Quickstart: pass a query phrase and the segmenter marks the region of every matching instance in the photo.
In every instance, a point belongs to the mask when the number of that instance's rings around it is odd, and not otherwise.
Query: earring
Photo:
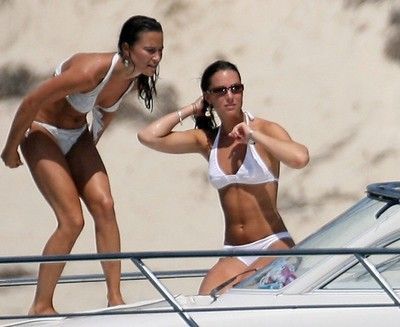
[[[129,63],[128,59],[125,58],[123,61],[124,66],[127,68],[129,67]]]
[[[211,115],[211,108],[209,107],[207,107],[205,112],[205,116],[208,117],[212,116]]]

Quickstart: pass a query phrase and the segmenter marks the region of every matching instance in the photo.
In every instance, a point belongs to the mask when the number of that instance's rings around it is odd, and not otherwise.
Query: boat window
[[[334,289],[338,290],[343,289],[381,289],[381,288],[372,276],[369,274],[361,263],[358,263],[340,275],[324,287],[322,289]],[[373,264],[384,279],[393,289],[400,289],[400,255],[396,254],[391,254],[389,255],[372,255],[367,257],[368,261]],[[400,240],[398,240],[385,247],[388,248],[400,248]]]
[[[375,216],[378,211],[387,204],[382,201],[366,197],[349,209],[298,244],[294,248],[303,249],[334,248],[345,247],[353,242],[369,229],[373,228],[382,220],[387,218],[400,210],[400,206],[393,207],[383,213],[381,217],[377,220]],[[236,285],[237,288],[249,288],[278,289],[283,287],[298,277],[302,275],[318,263],[328,257],[323,255],[309,255],[300,257],[281,257],[277,258],[270,264]]]

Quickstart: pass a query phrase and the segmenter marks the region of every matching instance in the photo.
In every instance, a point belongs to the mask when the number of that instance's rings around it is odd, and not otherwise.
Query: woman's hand
[[[229,134],[229,136],[234,138],[238,141],[242,143],[248,143],[251,138],[251,135],[252,131],[248,125],[244,122],[241,122],[235,126]]]
[[[6,148],[4,148],[3,153],[2,151],[1,157],[5,165],[10,168],[17,168],[17,167],[22,165],[23,164],[20,158],[20,156],[17,150],[12,150],[14,151],[9,150]]]
[[[204,105],[204,101],[203,96],[201,96],[195,100],[196,101],[192,103],[193,115],[194,117],[203,116],[204,114],[203,109]]]

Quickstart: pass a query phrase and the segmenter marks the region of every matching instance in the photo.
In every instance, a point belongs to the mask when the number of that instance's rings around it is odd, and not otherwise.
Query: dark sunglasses
[[[223,87],[225,86],[213,88],[207,91],[209,93],[215,94],[219,96],[222,96],[227,94],[229,89],[232,93],[233,94],[237,94],[242,93],[244,89],[244,85],[242,84],[234,84],[228,87]]]

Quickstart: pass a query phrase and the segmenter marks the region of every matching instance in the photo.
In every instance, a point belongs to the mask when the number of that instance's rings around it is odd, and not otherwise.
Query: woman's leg
[[[205,295],[210,293],[212,289],[220,285],[234,276],[238,276],[233,281],[224,287],[221,291],[222,294],[234,285],[253,274],[256,271],[264,267],[273,261],[276,257],[260,257],[249,266],[248,266],[236,258],[232,257],[228,257],[219,260],[217,264],[210,270],[200,286],[199,294]],[[294,246],[293,240],[289,238],[286,238],[275,241],[268,249],[287,249]]]
[[[52,138],[44,132],[37,130],[32,131],[21,146],[23,154],[38,188],[55,213],[58,224],[56,229],[47,242],[43,251],[43,255],[69,254],[73,246],[82,229],[84,224],[81,206],[77,190],[72,179],[63,154]],[[41,264],[39,270],[38,281],[34,300],[29,311],[30,314],[35,315],[56,313],[53,304],[53,297],[55,288],[60,275],[65,265],[64,263],[56,264]]]
[[[248,274],[244,274],[237,279],[236,283],[237,283],[246,278],[256,271],[265,267],[268,265],[278,257],[260,257],[252,263],[248,268],[248,269],[252,271],[252,272]],[[294,241],[290,238],[285,238],[277,240],[273,243],[267,248],[265,249],[276,250],[285,250],[291,248],[295,245]]]
[[[220,285],[231,278],[246,271],[248,268],[245,264],[236,258],[232,257],[225,257],[227,258],[222,258],[211,268],[202,282],[199,289],[199,295],[208,295],[216,287]],[[236,282],[236,279],[230,284],[230,285]],[[224,288],[221,292],[222,292],[226,289]]]
[[[85,133],[73,147],[67,156],[68,163],[82,199],[85,203],[94,220],[95,225],[96,241],[97,249],[99,253],[113,253],[120,252],[120,236],[114,209],[114,203],[112,198],[108,176],[102,161],[89,133]],[[107,297],[109,306],[124,304],[120,289],[121,261],[110,261],[101,263],[105,274],[108,292]]]
[[[284,238],[276,241],[270,245],[267,249],[274,250],[285,250],[291,248],[295,245],[294,241],[290,238]],[[260,269],[266,266],[276,259],[276,257],[260,257],[250,265],[249,268]],[[246,277],[242,277],[241,279],[245,278]]]

